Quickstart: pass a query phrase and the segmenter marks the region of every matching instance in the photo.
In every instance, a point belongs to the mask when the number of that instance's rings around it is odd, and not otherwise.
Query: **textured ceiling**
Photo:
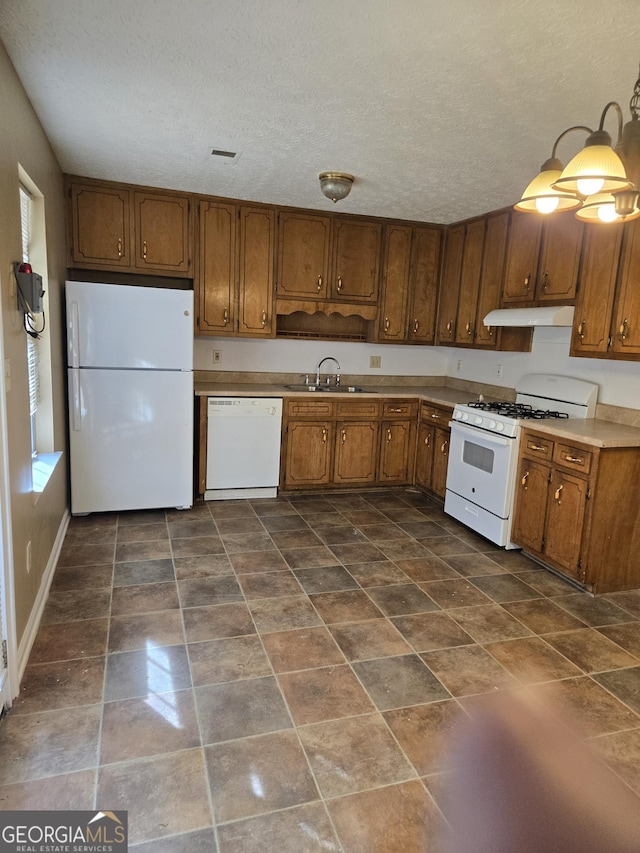
[[[309,208],[335,209],[321,194],[317,177],[322,170],[348,171],[357,177],[351,194],[336,210],[445,223],[514,203],[550,152],[555,137],[570,124],[596,126],[607,101],[619,100],[626,117],[640,58],[640,10],[636,0],[376,0],[35,0],[0,0],[0,35],[65,172],[94,177]],[[558,156],[566,162],[582,145],[583,137],[575,133],[561,143]],[[211,148],[241,152],[235,163],[210,156]],[[613,135],[616,126],[611,113],[606,126]]]

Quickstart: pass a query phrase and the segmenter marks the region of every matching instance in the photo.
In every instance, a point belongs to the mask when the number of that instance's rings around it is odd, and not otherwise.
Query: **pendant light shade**
[[[576,193],[583,196],[587,196],[631,187],[631,182],[628,178],[622,161],[611,146],[611,138],[606,131],[598,130],[591,134],[584,147],[568,164],[554,185],[557,190]]]
[[[581,202],[577,195],[566,191],[555,189],[553,185],[561,177],[562,165],[556,158],[551,158],[542,165],[540,172],[526,188],[519,202],[513,207],[517,210],[528,212],[537,212],[547,214],[558,211],[575,209],[580,206]]]
[[[322,191],[324,195],[335,203],[344,198],[350,193],[354,178],[351,174],[336,172],[324,172],[319,175],[319,179]]]
[[[622,215],[616,211],[616,199],[615,194],[603,192],[589,196],[584,199],[582,206],[576,213],[576,217],[586,222],[595,223],[613,223],[621,221],[628,221],[636,219],[640,217],[640,208],[636,204],[631,212]]]

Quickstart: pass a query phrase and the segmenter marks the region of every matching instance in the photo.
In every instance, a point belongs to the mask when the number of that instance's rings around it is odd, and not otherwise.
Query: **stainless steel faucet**
[[[316,371],[316,385],[321,385],[321,380],[320,376],[321,366],[327,361],[333,361],[336,367],[335,374],[335,385],[338,386],[340,385],[340,365],[336,358],[330,357],[324,357],[318,364]],[[326,385],[330,385],[330,375],[327,375]]]

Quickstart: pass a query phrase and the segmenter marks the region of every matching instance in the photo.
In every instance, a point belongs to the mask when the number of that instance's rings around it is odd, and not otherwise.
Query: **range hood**
[[[519,327],[542,326],[571,327],[573,324],[574,306],[545,306],[543,307],[513,308],[497,309],[493,310],[486,315],[483,322],[486,327]]]

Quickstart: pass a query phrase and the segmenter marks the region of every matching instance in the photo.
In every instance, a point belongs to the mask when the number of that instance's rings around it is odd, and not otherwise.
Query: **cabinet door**
[[[390,225],[385,227],[383,246],[383,287],[382,300],[379,316],[377,340],[404,343],[407,321],[407,304],[411,255],[412,228],[406,226]]]
[[[577,579],[579,573],[578,564],[580,556],[588,487],[588,480],[554,469],[549,487],[548,505],[544,552],[549,559],[563,568],[568,574]]]
[[[455,342],[462,344],[474,343],[475,324],[480,281],[486,223],[485,218],[466,225],[457,314]]]
[[[534,300],[536,274],[537,270],[542,226],[542,217],[536,214],[513,212],[511,219],[506,266],[502,299],[503,303],[514,303],[530,301]]]
[[[208,334],[233,334],[235,329],[236,287],[236,232],[237,214],[235,205],[201,201],[199,207],[199,252],[198,275],[194,284],[198,308],[198,332]]]
[[[575,311],[570,354],[575,356],[586,355],[601,355],[607,353],[622,235],[622,229],[618,226],[590,224],[586,226],[586,233],[580,283]]]
[[[550,471],[550,466],[525,458],[520,461],[518,477],[516,484],[516,502],[514,514],[514,520],[511,537],[515,543],[531,551],[540,554],[543,549],[544,532]]]
[[[483,322],[484,317],[492,310],[499,308],[503,281],[509,220],[509,213],[504,213],[499,215],[487,217],[487,221],[477,308],[474,342],[480,346],[495,348],[497,344],[497,330],[493,327],[486,327]]]
[[[328,294],[328,283],[331,222],[331,217],[309,214],[280,212],[278,221],[279,225],[278,252],[278,295],[283,298],[326,298]]]
[[[240,208],[239,225],[240,230],[239,257],[239,281],[238,332],[240,336],[265,337],[273,337],[275,333],[274,312],[274,259],[275,237],[275,211],[267,208],[253,208],[244,206]]]
[[[286,456],[284,479],[286,487],[291,488],[309,486],[325,485],[331,482],[335,427],[331,421],[315,422],[291,421],[287,427]]]
[[[446,482],[450,441],[450,430],[438,427],[434,429],[434,442],[432,472],[432,489],[433,493],[444,499],[446,488]]]
[[[457,226],[447,231],[444,254],[443,268],[440,286],[439,298],[437,344],[452,344],[455,339],[455,326],[462,265],[464,238],[465,231],[464,226]]]
[[[577,219],[573,211],[555,213],[544,222],[542,236],[542,244],[536,292],[536,301],[543,303],[549,301],[561,301],[566,304],[572,303],[575,298],[578,279],[581,250],[584,231],[584,223]]]
[[[135,267],[139,270],[163,272],[163,274],[188,273],[191,268],[191,240],[190,203],[188,197],[172,196],[164,196],[150,193],[134,192],[136,246],[135,255]]]
[[[376,464],[378,452],[378,422],[338,422],[336,432],[334,475],[333,479],[336,484],[351,483],[373,483],[376,479]]]
[[[409,482],[409,465],[412,458],[414,431],[410,422],[402,421],[383,421],[381,426],[382,430],[379,472],[379,481],[386,483],[403,484]]]
[[[433,344],[435,339],[435,329],[438,287],[438,279],[442,233],[438,228],[416,227],[413,234],[412,265],[410,291],[410,303],[408,333],[407,341],[424,344]]]
[[[348,301],[358,301],[376,303],[378,298],[382,225],[378,222],[356,221],[345,219],[333,219],[334,248],[332,270],[332,279],[330,283],[330,296]]]
[[[93,268],[110,268],[127,267],[131,266],[130,245],[130,191],[125,189],[104,188],[80,184],[71,184],[71,241],[69,265]]]
[[[415,476],[415,484],[427,489],[432,489],[432,466],[434,454],[434,436],[435,432],[434,427],[426,423],[420,423],[418,427],[416,453]]]
[[[640,355],[640,220],[624,225],[624,245],[618,290],[617,302],[614,314],[612,333],[612,350],[617,353],[622,353],[631,358]]]

